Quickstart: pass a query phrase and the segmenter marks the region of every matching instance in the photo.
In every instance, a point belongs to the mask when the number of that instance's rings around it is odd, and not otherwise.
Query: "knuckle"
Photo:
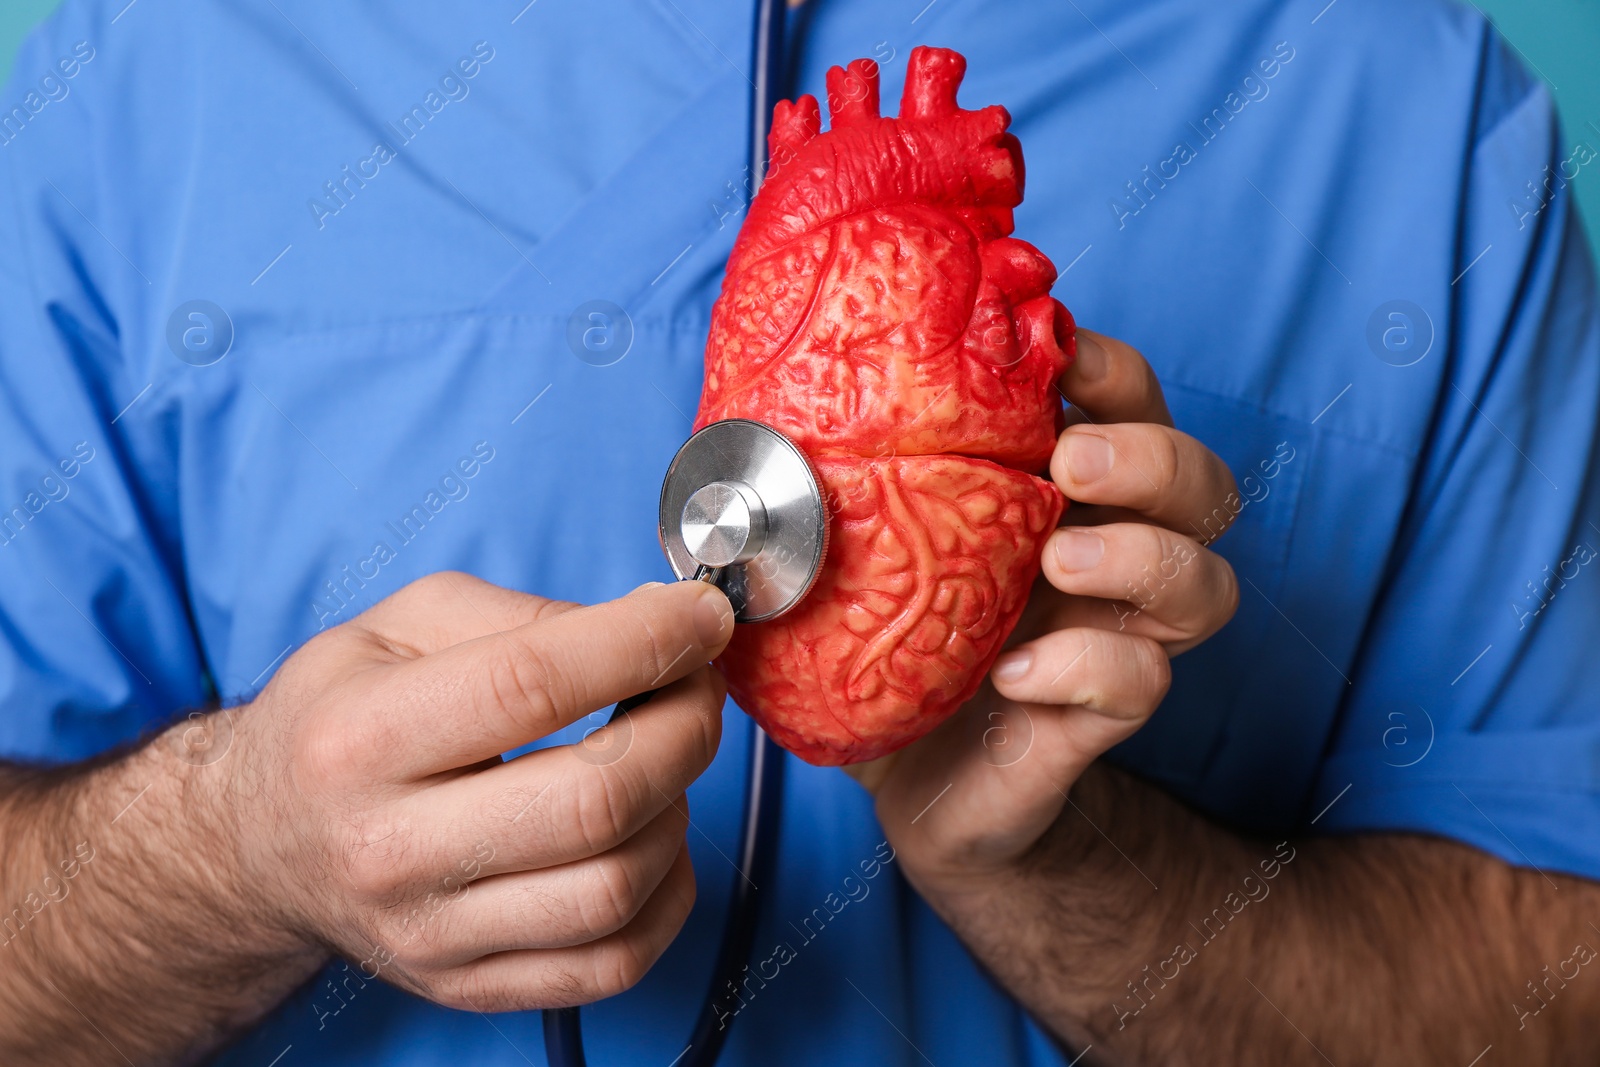
[[[653,963],[657,953],[641,934],[618,936],[593,955],[592,985],[599,998],[608,998],[626,992],[641,981]]]
[[[1160,388],[1159,381],[1152,366],[1139,349],[1125,341],[1117,340],[1118,353],[1125,365],[1139,376],[1140,383],[1146,393],[1159,392]]]
[[[1149,638],[1137,637],[1132,639],[1133,654],[1139,683],[1135,706],[1141,718],[1150,715],[1169,691],[1172,679],[1170,659],[1160,644]]]
[[[399,590],[399,595],[409,600],[420,599],[431,601],[436,598],[443,589],[447,580],[444,572],[432,572],[416,579]]]
[[[485,993],[480,990],[474,996],[463,982],[438,983],[437,985],[422,983],[418,991],[428,999],[441,1006],[453,1010],[462,1012],[476,1010],[492,1011],[497,1010]]]
[[[380,907],[392,898],[398,886],[398,879],[395,875],[394,865],[369,849],[359,849],[348,857],[341,866],[341,874],[350,897],[358,904]]]
[[[1237,480],[1232,471],[1220,458],[1216,458],[1216,466],[1219,472],[1219,491],[1217,495],[1218,499],[1237,498],[1239,494]],[[1236,515],[1230,514],[1228,525],[1231,526]]]
[[[1204,535],[1201,540],[1206,544],[1212,543],[1232,526],[1239,513],[1240,494],[1236,478],[1227,463],[1195,438],[1186,438],[1190,448],[1200,455],[1203,469],[1194,480],[1196,484],[1204,486],[1205,497],[1200,506]]]
[[[491,979],[482,972],[482,967],[475,967],[456,977],[434,981],[426,984],[423,990],[424,996],[436,1003],[453,1010],[492,1013],[518,1010],[524,1007],[525,995],[519,994],[513,981],[501,978]]]
[[[592,891],[584,894],[578,905],[578,912],[583,931],[591,941],[622,929],[637,914],[643,903],[638,884],[627,863],[615,857],[601,857],[591,868]]]
[[[611,768],[601,767],[583,775],[572,795],[573,814],[570,824],[576,829],[587,855],[596,855],[609,851],[625,840],[632,821],[632,806],[622,775],[610,773]]]
[[[530,740],[548,733],[557,721],[557,709],[563,701],[563,682],[537,647],[524,645],[508,655],[503,647],[493,647],[483,673],[486,696],[492,711],[505,719],[512,731],[528,734]]]
[[[658,684],[687,650],[687,642],[673,640],[667,636],[661,620],[652,618],[649,613],[641,612],[636,618],[638,634],[630,634],[625,630],[618,635],[620,640],[627,641],[636,647],[653,685]]]
[[[432,893],[417,899],[411,899],[387,909],[380,923],[383,943],[396,945],[405,953],[407,964],[421,973],[441,969],[449,963],[458,939],[451,931],[449,917],[439,914],[443,909],[440,898]]]
[[[1211,469],[1215,480],[1217,496],[1222,499],[1237,492],[1238,486],[1236,477],[1227,462],[1197,439],[1193,439],[1194,445],[1205,457],[1208,465]]]
[[[674,872],[670,872],[665,880],[661,891],[671,893],[670,910],[670,927],[675,933],[687,919],[697,899],[698,887],[692,866],[685,864],[682,870],[682,878],[674,877]]]
[[[421,916],[409,908],[386,923],[386,932],[390,943],[400,946],[405,953],[407,964],[419,974],[426,974],[442,968],[447,962],[446,941],[435,928],[421,920]]]
[[[1126,523],[1107,528],[1101,535],[1108,538],[1108,554],[1114,553],[1116,570],[1123,584],[1124,600],[1140,611],[1158,606],[1172,583],[1179,579],[1182,573],[1184,556],[1182,550],[1185,539],[1162,528],[1142,523]]]
[[[1153,479],[1158,487],[1152,492],[1165,493],[1181,483],[1183,478],[1183,454],[1178,441],[1177,432],[1163,427],[1153,427],[1149,437],[1149,457],[1154,470]]]
[[[525,1011],[558,1006],[587,1004],[601,998],[593,979],[576,975],[570,967],[558,964],[554,966],[501,960],[495,963],[480,961],[430,983],[423,994],[434,1002],[453,1009],[489,1013]],[[581,967],[586,976],[589,968]]]
[[[1135,361],[1138,368],[1140,389],[1142,395],[1146,402],[1162,402],[1164,398],[1164,391],[1159,377],[1147,359],[1138,351],[1129,346],[1127,350],[1130,357]]]
[[[369,814],[351,827],[350,838],[343,852],[342,874],[348,888],[358,900],[371,904],[382,904],[392,900],[408,885],[413,864],[413,837],[408,819]]]
[[[324,718],[311,720],[296,732],[291,751],[294,777],[303,788],[314,790],[326,785],[341,785],[365,777],[367,747],[344,721]]]
[[[1175,582],[1180,590],[1186,590],[1204,582],[1207,571],[1201,558],[1205,550],[1192,538],[1185,534],[1158,527],[1158,574],[1164,582]]]
[[[452,570],[442,570],[427,574],[411,583],[401,591],[428,602],[436,602],[446,597],[455,595],[456,591],[477,580],[464,572]]]
[[[685,788],[711,765],[719,748],[723,729],[721,702],[714,687],[703,673],[686,677],[663,691],[652,705],[662,713],[641,726],[640,737],[648,739],[649,744],[638,744],[631,750],[634,755],[626,769],[621,760],[612,765],[615,769],[631,771],[626,785],[640,795],[636,805],[651,797],[658,802]]]
[[[1082,669],[1080,698],[1073,702],[1087,705],[1112,718],[1141,721],[1153,713],[1171,685],[1171,666],[1165,651],[1159,643],[1147,637],[1088,630],[1085,635],[1089,646]]]
[[[1128,373],[1138,375],[1142,378],[1147,373],[1148,364],[1138,349],[1122,339],[1095,331],[1094,338],[1106,351],[1108,356],[1115,367]]]
[[[666,806],[640,834],[649,833],[656,842],[672,842],[676,847],[668,858],[675,857],[677,848],[681,848],[686,839],[687,831],[690,825],[689,804],[687,792],[681,792],[674,798],[669,799]]]
[[[1112,635],[1095,629],[1079,631],[1085,644],[1081,652],[1074,652],[1069,659],[1070,673],[1073,677],[1075,693],[1071,702],[1101,709],[1112,707],[1115,694],[1116,659],[1111,642]]]
[[[359,643],[354,633],[358,628],[351,625],[354,620],[347,620],[315,634],[285,660],[277,672],[273,675],[269,686],[283,678],[296,676],[319,677],[330,663],[341,663],[350,655],[352,646]]]
[[[1217,625],[1221,625],[1232,619],[1240,604],[1241,593],[1237,576],[1231,565],[1221,557],[1211,553],[1211,557],[1217,564],[1218,583],[1220,587],[1217,594],[1218,614]]]
[[[693,690],[694,704],[699,714],[694,716],[694,723],[697,728],[693,740],[694,747],[692,758],[696,774],[709,767],[719,749],[723,726],[721,711],[723,702],[710,667],[703,667],[696,673]]]
[[[449,974],[413,964],[402,953],[385,950],[383,961],[371,960],[378,968],[378,974],[372,976],[413,995],[442,1003],[440,998],[450,995]],[[363,977],[367,977],[364,964],[357,968]]]
[[[1175,570],[1186,557],[1192,559],[1193,551],[1188,549],[1188,539],[1163,527],[1147,525],[1143,527],[1147,532],[1146,552],[1150,553],[1145,564],[1167,581],[1177,577]]]

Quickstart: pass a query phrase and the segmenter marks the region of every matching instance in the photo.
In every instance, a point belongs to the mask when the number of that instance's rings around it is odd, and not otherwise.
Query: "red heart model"
[[[911,52],[899,118],[879,117],[878,65],[865,59],[828,71],[829,132],[812,95],[776,105],[769,144],[773,166],[738,236],[713,314],[697,428],[726,417],[760,420],[786,434],[810,456],[829,502],[831,547],[808,599],[777,621],[739,628],[719,663],[735,699],[784,747],[814,764],[847,764],[880,757],[929,732],[975,693],[1018,619],[1038,570],[1040,550],[1065,504],[1056,486],[1041,478],[1061,428],[1062,406],[1054,384],[1075,353],[1072,316],[1048,291],[1057,274],[1048,257],[1011,234],[1023,187],[1022,152],[1002,106],[962,111],[955,102],[966,60],[952,50],[920,47]]]

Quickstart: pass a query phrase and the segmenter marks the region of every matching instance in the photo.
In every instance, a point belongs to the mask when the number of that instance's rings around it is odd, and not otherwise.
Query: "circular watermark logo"
[[[984,759],[992,765],[1002,767],[1018,764],[1029,752],[1035,737],[1034,722],[1025,707],[1015,706],[990,710],[979,723],[982,729],[981,739]]]
[[[570,316],[567,326],[567,342],[575,355],[589,365],[600,367],[613,365],[626,356],[634,340],[634,328],[630,317],[621,307],[609,301],[593,300],[580,305]]]
[[[169,349],[182,361],[196,367],[209,366],[221,360],[231,348],[234,338],[234,325],[225,311],[213,302],[202,300],[191,300],[182,304],[173,311],[167,322],[165,336]]]
[[[1382,304],[1373,311],[1367,322],[1366,339],[1369,348],[1379,359],[1392,366],[1403,367],[1412,365],[1423,359],[1430,351],[1435,338],[1434,326],[1428,313],[1414,302],[1403,300],[1391,300]]]
[[[1388,712],[1387,719],[1390,725],[1383,731],[1381,741],[1386,754],[1382,761],[1391,767],[1402,768],[1414,766],[1428,755],[1435,740],[1436,732],[1430,715],[1425,709],[1418,707],[1415,712],[1405,711]]]
[[[624,757],[631,747],[634,737],[634,728],[631,716],[624,714],[613,716],[609,722],[604,721],[606,713],[596,711],[587,716],[583,738],[572,746],[574,754],[579,760],[592,766],[606,766],[616,763]]]
[[[171,744],[179,760],[194,766],[207,766],[217,763],[230,751],[234,738],[233,710],[225,709],[214,713],[189,712],[187,726],[172,733]]]

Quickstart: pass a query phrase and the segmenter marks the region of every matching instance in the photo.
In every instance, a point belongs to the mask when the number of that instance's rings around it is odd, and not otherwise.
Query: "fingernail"
[[[714,648],[722,644],[733,621],[729,604],[725,596],[719,591],[708,588],[700,597],[693,610],[693,622],[697,638],[704,647]]]
[[[1108,367],[1108,357],[1104,348],[1092,334],[1085,330],[1080,329],[1075,332],[1076,352],[1073,366],[1075,375],[1082,382],[1097,382],[1105,377]]]
[[[1095,433],[1072,434],[1067,443],[1067,462],[1068,472],[1073,481],[1081,485],[1095,482],[1104,477],[1112,467],[1113,453],[1109,441]]]
[[[1104,557],[1105,547],[1103,538],[1096,533],[1074,529],[1064,529],[1055,534],[1054,543],[1056,556],[1062,569],[1069,572],[1083,571],[1098,565]]]
[[[651,581],[643,584],[631,591],[629,595],[635,594],[645,590],[663,586],[665,583],[657,581]]]
[[[1033,657],[1030,651],[1023,650],[1007,653],[998,659],[993,669],[994,677],[1002,681],[1015,681],[1026,675],[1030,668]]]

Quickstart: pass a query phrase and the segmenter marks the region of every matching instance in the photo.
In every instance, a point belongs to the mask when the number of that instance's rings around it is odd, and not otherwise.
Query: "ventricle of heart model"
[[[761,420],[787,435],[810,456],[830,506],[830,548],[816,585],[801,606],[774,622],[741,627],[719,663],[735,699],[782,745],[813,764],[845,764],[881,757],[929,732],[973,696],[1018,620],[1038,571],[1041,546],[1061,515],[1063,496],[1043,477],[1063,416],[1056,381],[1074,356],[1073,319],[1049,291],[1057,273],[1046,255],[1010,234],[1024,188],[1021,150],[1003,106],[963,111],[955,98],[967,64],[955,51],[922,47],[911,52],[899,117],[880,117],[878,67],[862,59],[827,74],[830,129],[822,133],[819,104],[811,95],[776,105],[770,141],[772,167],[737,238],[713,315],[697,428],[726,417]]]

